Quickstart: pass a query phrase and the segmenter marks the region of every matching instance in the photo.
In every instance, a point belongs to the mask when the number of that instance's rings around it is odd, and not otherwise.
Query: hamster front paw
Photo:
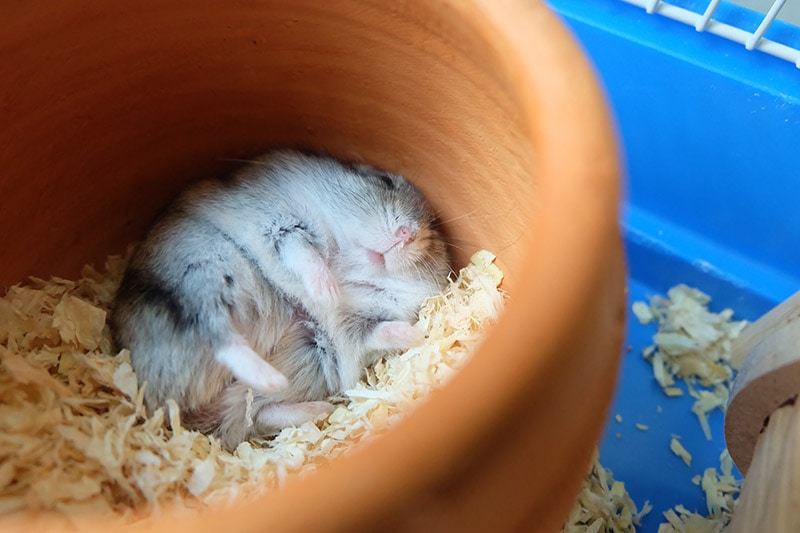
[[[322,258],[317,258],[310,267],[307,277],[304,281],[305,287],[310,296],[323,306],[332,307],[338,302],[339,296],[339,291],[338,284],[332,272]]]

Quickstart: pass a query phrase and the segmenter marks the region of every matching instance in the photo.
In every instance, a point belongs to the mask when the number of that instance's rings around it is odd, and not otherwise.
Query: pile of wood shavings
[[[278,487],[287,476],[315,468],[368,437],[386,430],[431,389],[442,385],[465,362],[487,328],[497,319],[505,297],[498,287],[503,277],[490,252],[478,252],[441,295],[427,300],[420,313],[419,326],[427,332],[424,345],[379,362],[359,385],[336,400],[341,404],[323,420],[284,430],[273,440],[243,443],[232,453],[224,452],[214,438],[182,428],[176,403],[147,415],[127,351],[113,354],[105,317],[126,263],[116,256],[109,259],[104,274],[86,266],[81,281],[32,279],[28,285],[12,287],[0,303],[0,515],[7,516],[31,511],[56,510],[68,516],[89,511],[113,513],[130,522],[169,503],[172,509],[189,510]]]
[[[711,433],[707,418],[708,413],[717,408],[724,409],[727,404],[730,389],[736,370],[731,363],[731,344],[746,325],[747,321],[733,321],[733,310],[726,309],[717,314],[707,309],[711,299],[707,294],[685,285],[677,285],[668,291],[667,298],[656,296],[649,303],[635,302],[632,310],[642,325],[657,321],[658,331],[653,338],[654,345],[645,349],[644,355],[652,363],[654,376],[668,396],[682,395],[682,389],[674,387],[676,378],[685,380],[689,394],[696,400],[691,411],[696,415],[707,438],[711,441]],[[714,468],[707,468],[703,474],[693,477],[692,482],[703,489],[709,514],[704,516],[690,511],[680,504],[664,513],[667,522],[659,526],[658,533],[720,533],[730,525],[742,481],[733,475],[733,461],[725,449],[720,458],[720,473]],[[671,447],[689,466],[692,455],[673,437]]]
[[[55,510],[70,516],[89,511],[112,513],[127,521],[142,519],[143,513],[158,514],[160,506],[190,510],[279,487],[288,476],[314,469],[361,441],[387,429],[432,389],[440,386],[465,363],[487,327],[498,318],[505,296],[497,288],[503,277],[489,252],[479,252],[440,296],[428,300],[420,313],[419,326],[428,333],[425,345],[382,361],[367,371],[365,380],[336,400],[340,406],[325,419],[286,429],[272,440],[242,443],[232,454],[221,449],[216,439],[182,428],[176,404],[147,415],[127,351],[112,354],[109,334],[105,324],[106,312],[125,268],[124,259],[111,257],[103,274],[87,266],[80,281],[32,279],[27,285],[12,287],[0,304],[0,516],[28,511]],[[650,508],[648,503],[639,511],[622,483],[613,479],[596,455],[564,531],[568,533],[631,532]],[[712,518],[696,515],[679,506],[665,514],[668,521],[659,532],[720,532],[723,523],[712,515],[730,515],[739,484],[731,474],[730,458],[723,456],[720,476],[713,467],[693,480],[705,489]],[[652,317],[669,316],[670,302],[654,299],[649,310]],[[671,362],[664,365],[667,376],[681,375]],[[737,329],[723,324],[735,335]]]
[[[706,469],[702,475],[697,475],[692,479],[692,483],[701,487],[705,495],[708,512],[705,516],[689,510],[684,505],[678,505],[664,512],[664,517],[668,521],[659,525],[658,533],[720,533],[726,530],[731,522],[738,495],[741,490],[741,479],[736,478],[733,474],[733,462],[727,450],[724,450],[720,457],[720,472],[715,468],[711,467]]]
[[[599,460],[599,453],[595,451],[590,469],[578,498],[563,529],[563,533],[634,533],[642,517],[653,509],[647,501],[640,511],[627,491],[623,482],[614,480],[612,473],[603,467]]]
[[[653,375],[668,396],[683,395],[683,390],[675,386],[677,379],[684,379],[689,392],[696,400],[692,410],[698,417],[706,435],[710,437],[706,414],[712,410],[726,406],[730,386],[736,371],[730,363],[730,345],[747,323],[732,320],[733,312],[729,309],[716,314],[708,310],[710,297],[698,290],[679,284],[668,291],[668,297],[655,296],[649,303],[635,302],[632,310],[642,324],[657,322],[659,331],[653,337],[653,345],[645,349],[644,356],[653,364]],[[622,482],[614,480],[611,473],[601,465],[597,453],[578,500],[563,531],[567,533],[634,533],[641,518],[653,508],[646,501],[640,512]],[[713,466],[691,480],[704,491],[708,512],[706,516],[690,511],[681,504],[663,513],[666,521],[659,525],[658,533],[721,533],[729,526],[742,482],[733,475],[733,463],[726,449],[720,457],[720,472]],[[690,465],[691,456],[674,437],[671,445],[680,450],[678,454]]]
[[[715,409],[723,409],[727,402],[735,371],[731,364],[731,344],[746,325],[746,321],[732,321],[733,311],[728,309],[716,314],[708,310],[708,305],[711,299],[707,294],[685,285],[677,285],[669,290],[666,297],[654,296],[648,305],[644,302],[635,302],[632,309],[641,324],[658,323],[658,331],[653,338],[654,344],[644,350],[644,355],[652,363],[654,376],[666,394],[670,396],[683,395],[683,389],[674,386],[677,378],[684,379],[689,393],[696,400],[691,410],[698,418],[707,440],[711,440],[711,434],[706,415]]]
[[[690,511],[680,504],[664,513],[667,522],[659,526],[658,533],[721,533],[729,526],[738,495],[741,489],[741,480],[734,477],[733,472],[733,462],[727,450],[724,450],[720,457],[720,465],[721,473],[712,467],[705,470],[703,474],[695,476],[691,481],[696,485],[701,486],[705,494],[707,506],[709,513],[707,517]]]

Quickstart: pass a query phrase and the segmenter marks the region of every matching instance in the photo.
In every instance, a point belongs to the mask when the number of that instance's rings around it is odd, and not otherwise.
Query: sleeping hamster
[[[445,244],[437,229],[435,213],[418,189],[401,176],[360,164],[344,164],[328,156],[291,150],[276,150],[257,158],[229,179],[200,182],[186,190],[157,222],[132,257],[113,305],[110,324],[117,347],[130,349],[132,365],[145,389],[146,406],[152,411],[171,397],[179,404],[185,426],[218,436],[229,450],[250,437],[267,435],[285,426],[300,424],[332,409],[326,398],[354,386],[364,368],[391,351],[406,349],[422,341],[423,334],[411,325],[422,302],[442,289],[449,271]],[[248,388],[253,390],[253,401],[248,411]]]

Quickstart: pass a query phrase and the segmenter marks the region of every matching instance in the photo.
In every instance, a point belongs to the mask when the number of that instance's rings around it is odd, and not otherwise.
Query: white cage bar
[[[713,16],[722,0],[710,0],[703,14],[699,14],[684,8],[659,0],[621,0],[643,8],[650,14],[658,14],[681,22],[694,27],[699,32],[705,31],[728,39],[743,44],[747,50],[758,50],[794,63],[796,67],[800,69],[800,50],[771,40],[763,37],[787,0],[775,0],[755,31],[751,32],[737,27],[714,20]]]

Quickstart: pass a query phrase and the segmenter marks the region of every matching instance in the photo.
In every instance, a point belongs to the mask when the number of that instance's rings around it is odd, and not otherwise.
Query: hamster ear
[[[373,178],[384,187],[389,190],[393,190],[397,188],[397,184],[398,176],[387,171],[381,170],[365,165],[359,165],[357,172],[362,175],[371,178]]]
[[[367,179],[375,180],[376,183],[386,190],[395,191],[419,193],[418,189],[403,175],[383,169],[379,169],[363,163],[352,162],[343,164],[353,172]]]
[[[382,185],[388,189],[392,190],[396,188],[395,177],[391,174],[387,172],[380,171],[375,174],[376,178],[381,181]]]

